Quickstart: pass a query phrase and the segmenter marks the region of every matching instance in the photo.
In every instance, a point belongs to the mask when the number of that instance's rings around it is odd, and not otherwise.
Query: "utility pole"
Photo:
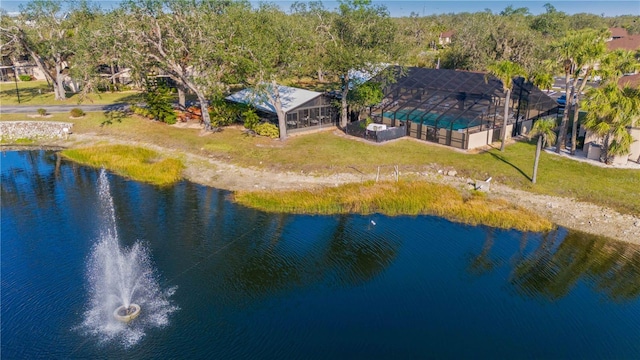
[[[18,103],[20,103],[20,99],[19,90],[17,83],[18,76],[16,67],[14,66],[13,65],[14,75],[14,79],[16,91],[17,95]]]

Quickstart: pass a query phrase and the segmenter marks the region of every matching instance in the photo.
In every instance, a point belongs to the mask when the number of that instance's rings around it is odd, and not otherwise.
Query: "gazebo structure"
[[[331,103],[331,98],[326,94],[293,87],[278,85],[278,89],[283,109],[286,115],[287,133],[294,133],[307,131],[336,125],[337,117],[337,112],[335,108]],[[264,120],[277,124],[278,122],[275,106],[268,101],[266,96],[257,92],[250,88],[246,88],[227,97],[226,100],[253,106],[258,111],[258,115]]]
[[[406,127],[406,135],[427,141],[434,142],[462,149],[471,149],[483,146],[499,140],[500,129],[506,124],[509,135],[525,134],[530,130],[534,120],[545,115],[554,113],[558,106],[556,101],[522,78],[514,79],[511,99],[505,99],[502,83],[495,77],[482,73],[442,69],[413,68],[397,69],[395,81],[384,82],[384,97],[381,103],[371,108],[370,115],[375,122],[394,127],[401,126]],[[509,114],[507,120],[503,119],[505,100],[509,101]]]

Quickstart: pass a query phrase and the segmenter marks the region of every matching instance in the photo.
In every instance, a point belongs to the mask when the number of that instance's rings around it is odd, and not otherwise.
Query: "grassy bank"
[[[369,182],[334,187],[304,191],[267,191],[237,192],[234,197],[237,202],[246,206],[270,212],[324,214],[361,213],[361,214],[378,213],[389,215],[416,215],[423,214],[440,216],[453,221],[475,225],[482,224],[495,227],[508,229],[512,228],[524,231],[547,231],[554,227],[551,222],[525,209],[513,205],[503,200],[488,198],[481,193],[464,194],[450,186],[420,181],[380,182],[381,183]]]
[[[432,171],[443,168],[453,168],[462,176],[474,179],[484,179],[490,176],[497,182],[519,189],[540,194],[572,197],[578,200],[609,207],[623,213],[640,214],[640,198],[637,194],[640,187],[640,170],[603,168],[571,160],[551,154],[541,153],[537,185],[531,185],[530,177],[532,172],[535,150],[534,143],[522,142],[507,146],[505,153],[494,149],[478,154],[467,154],[447,148],[409,139],[404,139],[381,145],[372,144],[326,132],[291,137],[285,142],[257,137],[243,136],[241,128],[227,128],[220,132],[203,136],[199,129],[183,129],[144,119],[132,118],[107,126],[99,126],[104,119],[103,113],[89,113],[85,118],[69,120],[68,114],[54,114],[50,121],[69,121],[74,123],[73,132],[78,133],[91,133],[127,140],[155,144],[176,151],[192,152],[245,167],[252,167],[275,171],[287,171],[321,176],[338,173],[352,173],[367,179],[374,177],[379,165],[383,174],[391,174],[394,165],[398,165],[401,173]],[[26,116],[18,114],[2,114],[2,120],[25,120]]]
[[[87,148],[71,149],[61,151],[64,157],[80,163],[94,167],[103,167],[123,176],[139,181],[145,182],[160,186],[169,185],[174,183],[182,178],[183,163],[179,160],[175,159],[163,158],[157,153],[151,150],[138,147],[119,145],[107,145]]]

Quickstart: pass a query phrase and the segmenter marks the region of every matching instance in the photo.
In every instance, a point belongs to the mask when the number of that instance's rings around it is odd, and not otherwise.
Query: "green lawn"
[[[67,99],[63,101],[58,101],[54,100],[54,94],[52,89],[45,80],[36,81],[17,82],[18,90],[16,92],[16,83],[12,82],[4,82],[0,83],[0,104],[5,105],[31,105],[35,106],[44,105],[67,105],[88,104],[107,104],[123,102],[141,101],[140,92],[136,91],[113,92],[92,93],[81,99],[79,94],[67,92]],[[19,92],[20,102],[18,102],[18,94]]]
[[[179,129],[162,123],[136,118],[126,119],[122,122],[107,126],[99,126],[104,117],[101,113],[91,113],[83,119],[69,120],[67,114],[55,114],[49,121],[71,121],[75,123],[73,131],[77,133],[89,132],[114,136],[125,139],[155,144],[181,151],[188,151],[209,156],[240,165],[282,171],[302,172],[323,175],[334,173],[375,174],[379,165],[382,172],[391,173],[393,165],[399,165],[401,173],[424,171],[447,167],[455,168],[460,175],[475,179],[484,179],[490,176],[496,181],[520,189],[542,194],[567,196],[613,208],[625,213],[640,214],[640,170],[603,168],[544,153],[541,157],[537,185],[532,185],[530,181],[534,158],[535,146],[531,143],[522,142],[508,146],[504,153],[494,150],[478,154],[466,154],[447,148],[409,139],[403,139],[382,145],[371,144],[325,132],[291,137],[286,142],[258,137],[244,136],[240,128],[226,128],[222,132],[203,135],[198,129]],[[2,116],[2,120],[25,120],[25,115],[7,114]]]

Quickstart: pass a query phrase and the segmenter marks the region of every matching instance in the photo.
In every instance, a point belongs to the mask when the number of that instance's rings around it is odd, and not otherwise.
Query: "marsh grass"
[[[551,230],[553,226],[551,222],[532,212],[499,199],[491,199],[480,193],[473,192],[465,194],[450,186],[422,181],[378,182],[369,181],[364,183],[348,184],[337,187],[297,191],[240,191],[235,193],[234,200],[243,205],[269,212],[288,213],[331,214],[357,213],[361,214],[378,213],[392,216],[399,215],[435,215],[454,221],[474,225],[480,224],[500,228],[539,232]]]
[[[115,172],[120,175],[139,181],[145,182],[160,186],[170,185],[178,181],[182,178],[183,163],[179,159],[162,158],[154,151],[144,148],[122,145],[105,145],[86,148],[74,149],[70,149],[62,151],[62,155],[67,158],[80,163],[94,167],[103,167]]]

